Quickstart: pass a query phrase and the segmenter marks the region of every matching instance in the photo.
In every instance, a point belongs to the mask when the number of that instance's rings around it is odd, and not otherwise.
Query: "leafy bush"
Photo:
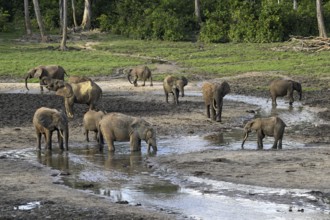
[[[8,19],[10,15],[9,15],[8,11],[4,11],[1,7],[0,9],[0,32],[3,32],[8,31],[9,26],[8,25]]]
[[[97,20],[99,23],[99,27],[101,31],[109,31],[111,28],[111,23],[109,17],[105,14],[100,14],[102,15],[98,17]]]

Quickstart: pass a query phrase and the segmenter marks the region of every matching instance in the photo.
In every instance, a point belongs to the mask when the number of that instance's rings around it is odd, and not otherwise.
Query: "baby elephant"
[[[163,82],[163,87],[165,94],[166,101],[168,104],[168,97],[169,93],[172,93],[173,95],[174,103],[177,104],[179,103],[178,99],[179,97],[179,93],[180,91],[183,98],[184,96],[184,88],[188,83],[188,82],[187,78],[183,76],[179,77],[172,76],[170,75],[165,78]]]
[[[147,66],[139,66],[128,70],[128,76],[127,74],[128,81],[136,87],[138,86],[137,82],[138,80],[142,80],[143,82],[142,86],[146,86],[145,85],[146,80],[150,79],[150,86],[153,86],[153,83],[151,71]],[[133,78],[133,83],[131,80],[132,76]]]
[[[250,121],[245,125],[244,129],[244,133],[245,135],[242,144],[241,148],[244,149],[243,145],[248,137],[248,134],[253,130],[257,131],[257,136],[258,140],[257,141],[259,150],[263,149],[263,139],[266,135],[269,136],[274,137],[275,140],[272,149],[282,149],[282,141],[284,132],[286,125],[279,117],[271,117],[269,118],[258,118]]]
[[[148,145],[148,152],[150,152],[150,147],[152,146],[154,151],[157,151],[156,138],[156,134],[151,124],[142,119],[138,117],[134,117],[119,113],[109,113],[103,117],[99,123],[99,135],[98,139],[100,145],[104,137],[108,147],[108,151],[114,151],[114,141],[130,141],[130,147],[131,151],[141,151],[141,140],[145,140]]]
[[[33,119],[33,123],[37,136],[37,144],[39,151],[41,148],[41,136],[44,135],[46,142],[46,148],[51,150],[52,146],[52,132],[57,131],[59,147],[63,150],[63,141],[65,145],[67,151],[68,149],[68,139],[69,137],[68,122],[67,118],[64,112],[49,108],[43,107],[37,109],[34,115]]]
[[[84,115],[83,120],[84,133],[86,138],[87,143],[88,141],[89,143],[89,137],[88,135],[89,131],[94,131],[95,133],[95,138],[93,139],[97,140],[98,128],[98,124],[99,122],[105,114],[105,112],[103,111],[88,110]]]
[[[276,97],[282,97],[287,95],[289,98],[289,105],[292,105],[294,101],[293,94],[294,90],[296,90],[298,92],[299,96],[299,100],[303,99],[302,98],[302,88],[301,83],[290,80],[283,79],[279,79],[271,82],[269,90],[271,95],[272,101],[272,105],[275,106],[277,105],[276,99],[278,98]]]

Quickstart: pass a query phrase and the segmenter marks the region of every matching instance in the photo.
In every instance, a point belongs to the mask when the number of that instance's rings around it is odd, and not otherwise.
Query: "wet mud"
[[[1,87],[0,100],[1,129],[0,162],[7,170],[2,170],[0,174],[9,174],[0,190],[7,205],[2,205],[0,209],[2,217],[15,216],[33,216],[37,213],[44,217],[61,215],[71,217],[63,212],[70,210],[76,218],[80,210],[94,208],[89,202],[81,205],[84,200],[96,200],[96,204],[107,203],[99,206],[99,213],[105,214],[102,218],[116,215],[116,219],[146,218],[161,219],[185,218],[198,219],[209,219],[216,215],[223,219],[238,218],[243,216],[256,219],[274,218],[325,219],[329,216],[329,146],[329,100],[323,97],[330,93],[326,89],[323,95],[316,92],[304,94],[305,101],[297,102],[290,108],[285,98],[279,100],[279,105],[276,109],[272,108],[266,93],[254,90],[246,86],[239,87],[238,79],[229,79],[233,92],[224,98],[223,123],[216,123],[206,118],[200,90],[200,82],[190,82],[186,88],[186,97],[179,97],[180,105],[166,104],[161,82],[155,82],[153,87],[133,87],[122,79],[105,81],[96,81],[104,91],[101,104],[98,108],[110,112],[119,112],[142,117],[154,125],[156,130],[159,151],[154,154],[148,154],[144,143],[140,153],[130,153],[128,143],[115,143],[116,149],[115,153],[109,153],[105,145],[101,152],[95,141],[85,142],[82,130],[82,116],[87,109],[86,105],[75,105],[75,118],[70,121],[70,152],[59,152],[55,139],[52,152],[34,150],[36,141],[32,121],[34,111],[41,106],[63,109],[63,99],[50,92],[39,93],[37,85],[31,85],[32,91],[26,92],[21,84],[7,84]],[[283,142],[283,151],[270,151],[273,138],[264,138],[265,151],[256,151],[256,134],[251,134],[245,145],[246,150],[241,150],[242,128],[246,121],[256,117],[264,117],[278,114],[288,125]],[[247,78],[255,83],[260,80],[260,76]],[[63,201],[68,203],[68,207],[60,207]],[[101,217],[93,212],[88,216]],[[120,206],[124,206],[127,213],[123,213]],[[57,186],[45,195],[47,189]],[[110,206],[113,214],[106,210]],[[43,185],[38,189],[33,185]],[[46,214],[45,207],[50,211]],[[33,174],[27,174],[31,169]]]

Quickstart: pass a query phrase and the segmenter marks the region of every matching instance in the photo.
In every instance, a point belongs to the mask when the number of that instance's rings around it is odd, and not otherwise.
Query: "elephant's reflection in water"
[[[69,169],[69,159],[68,152],[65,152],[61,151],[57,153],[52,152],[51,150],[48,150],[43,152],[41,151],[37,151],[37,154],[38,162],[49,167],[50,167],[63,171],[68,171]]]
[[[103,155],[105,156],[104,165],[106,169],[115,170],[124,170],[127,172],[134,171],[136,167],[140,167],[141,166],[143,161],[142,159],[142,155],[141,151],[137,151],[139,152],[131,152],[131,153],[127,155],[125,155],[115,156],[117,155],[113,152],[107,152],[107,155]]]
[[[205,139],[213,143],[218,145],[221,144],[226,144],[223,133],[222,132],[220,133],[216,133],[205,136],[204,139]]]

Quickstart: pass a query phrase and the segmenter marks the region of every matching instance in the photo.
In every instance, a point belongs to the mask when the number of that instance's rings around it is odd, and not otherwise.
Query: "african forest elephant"
[[[153,86],[151,70],[146,66],[140,66],[128,70],[128,74],[127,77],[129,82],[135,86],[137,86],[137,80],[143,80],[143,85],[141,86],[145,86],[145,81],[149,79],[150,79],[150,86]],[[133,84],[131,80],[131,79],[133,76]]]
[[[299,100],[301,100],[302,96],[302,88],[300,83],[291,80],[279,79],[271,82],[270,87],[270,92],[272,100],[272,105],[275,106],[277,105],[276,100],[277,97],[282,97],[286,95],[288,95],[290,101],[289,102],[289,103],[291,106],[294,101],[293,96],[293,91],[295,90],[298,92],[299,96]]]
[[[52,132],[57,131],[59,147],[63,150],[63,141],[65,145],[67,151],[68,149],[68,139],[69,137],[68,122],[67,118],[64,112],[49,108],[43,107],[37,109],[34,115],[33,119],[33,123],[37,136],[37,144],[39,151],[41,148],[41,136],[44,135],[46,142],[46,148],[51,150],[52,146]]]
[[[89,143],[89,139],[88,135],[89,131],[94,131],[95,133],[95,140],[97,140],[98,126],[99,122],[106,113],[103,111],[88,110],[84,115],[83,120],[84,133],[86,138],[87,143],[88,141]]]
[[[47,66],[38,66],[29,70],[26,76],[25,81],[25,85],[27,89],[28,90],[27,82],[28,78],[39,78],[40,82],[40,88],[42,92],[43,90],[43,86],[41,85],[44,85],[41,80],[44,77],[48,77],[48,78],[64,80],[64,76],[67,75],[63,67],[56,65],[49,65]]]
[[[168,76],[164,79],[163,84],[164,91],[165,93],[166,101],[168,104],[168,94],[171,93],[173,94],[174,103],[177,104],[180,102],[178,100],[179,94],[180,91],[183,98],[184,96],[184,87],[188,84],[188,80],[184,76],[178,77],[172,76]]]
[[[263,139],[265,136],[269,136],[274,137],[275,140],[272,149],[282,149],[282,141],[284,132],[286,125],[279,117],[271,117],[269,118],[258,118],[250,121],[245,125],[244,130],[244,137],[241,148],[244,149],[243,145],[248,137],[248,134],[253,130],[257,132],[257,136],[258,140],[257,141],[259,150],[263,149]]]
[[[141,140],[145,140],[148,145],[148,152],[150,152],[150,148],[152,145],[153,150],[157,152],[156,138],[156,134],[151,124],[142,119],[138,117],[134,117],[119,113],[109,113],[103,117],[99,123],[99,136],[98,140],[100,145],[103,137],[108,146],[108,151],[114,151],[114,141],[130,141],[130,151],[141,151]]]
[[[221,83],[215,83],[205,82],[202,87],[202,91],[206,109],[207,117],[217,121],[217,122],[221,122],[221,118],[223,103],[223,97],[230,92],[230,88],[229,84],[225,81]],[[210,113],[211,110],[211,115]]]
[[[89,105],[89,110],[94,109],[97,103],[102,95],[102,90],[95,82],[91,81],[92,80],[79,83],[72,83],[72,84],[64,82],[64,84],[62,80],[52,80],[47,80],[47,87],[55,91],[56,91],[56,95],[59,95],[64,97],[66,113],[67,113],[68,117],[73,118],[73,107],[74,103],[85,104]]]

